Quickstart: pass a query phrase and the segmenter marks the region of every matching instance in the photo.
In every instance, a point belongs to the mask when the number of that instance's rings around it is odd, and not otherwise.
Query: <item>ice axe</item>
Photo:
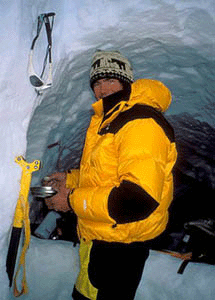
[[[6,269],[8,274],[9,280],[9,285],[11,288],[13,281],[14,273],[16,262],[17,255],[20,241],[22,230],[24,227],[25,238],[23,247],[21,253],[19,263],[16,274],[14,280],[14,295],[17,297],[28,292],[27,284],[26,280],[25,261],[25,255],[30,243],[30,230],[29,209],[29,205],[28,198],[30,186],[31,182],[32,172],[40,170],[40,161],[36,160],[31,163],[27,163],[22,156],[15,157],[15,162],[19,164],[22,169],[22,173],[20,185],[20,190],[15,212],[14,216],[13,225],[7,257],[6,265]],[[16,284],[16,279],[21,268],[23,268],[22,288],[19,292]]]

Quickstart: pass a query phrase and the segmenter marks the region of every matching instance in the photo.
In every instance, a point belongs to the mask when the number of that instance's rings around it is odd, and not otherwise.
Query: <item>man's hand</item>
[[[51,186],[57,193],[57,194],[51,197],[45,199],[45,202],[48,208],[51,210],[59,211],[64,212],[70,211],[71,209],[68,202],[68,196],[71,190],[66,188],[66,173],[62,172],[63,173],[55,173],[47,177],[45,177],[42,183],[43,186]]]

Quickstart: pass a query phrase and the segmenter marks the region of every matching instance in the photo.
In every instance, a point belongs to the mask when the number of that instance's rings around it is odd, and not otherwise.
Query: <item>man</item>
[[[53,186],[59,193],[45,201],[50,209],[62,211],[74,210],[78,218],[78,230],[80,238],[80,256],[81,266],[79,275],[73,291],[73,299],[112,300],[117,299],[130,300],[134,299],[136,290],[141,278],[145,262],[149,254],[149,250],[146,242],[160,235],[165,229],[168,219],[168,208],[172,200],[173,189],[172,170],[177,156],[173,130],[162,114],[171,103],[171,94],[167,87],[157,80],[143,79],[133,82],[133,74],[129,61],[116,51],[97,51],[93,58],[90,75],[90,83],[97,102],[93,104],[94,112],[86,137],[85,145],[79,170],[72,170],[67,173],[58,173],[51,176],[48,184]]]

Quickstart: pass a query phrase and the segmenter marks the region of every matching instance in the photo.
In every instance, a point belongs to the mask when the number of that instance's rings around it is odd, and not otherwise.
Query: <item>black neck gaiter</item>
[[[105,115],[118,103],[122,101],[128,101],[131,93],[131,84],[127,83],[123,83],[123,89],[106,97],[103,98],[103,102],[104,118],[105,120]]]

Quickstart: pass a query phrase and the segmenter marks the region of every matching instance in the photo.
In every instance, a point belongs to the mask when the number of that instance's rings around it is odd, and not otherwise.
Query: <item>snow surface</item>
[[[42,159],[44,167],[33,179],[33,183],[37,183],[46,174],[56,169],[56,148],[47,153],[47,145],[59,141],[66,146],[69,134],[74,156],[70,166],[78,164],[83,143],[84,135],[90,117],[89,108],[94,100],[88,84],[88,76],[90,60],[95,49],[117,49],[130,59],[134,68],[135,79],[142,77],[160,79],[172,90],[173,102],[166,116],[180,115],[184,113],[198,121],[205,122],[214,128],[215,122],[214,112],[215,56],[215,4],[213,0],[184,1],[170,0],[128,0],[74,0],[27,0],[2,0],[0,4],[0,55],[1,61],[0,84],[0,101],[1,163],[0,176],[1,180],[0,223],[0,291],[2,300],[11,298],[5,267],[5,263],[11,225],[20,186],[21,171],[19,166],[14,163],[14,158],[19,155],[25,156],[28,161]],[[51,241],[44,241],[33,238],[28,254],[27,266],[30,291],[23,299],[35,300],[40,299],[70,299],[71,292],[78,270],[78,248],[67,242]],[[183,276],[176,274],[180,260],[152,251],[137,295],[136,299],[179,299],[214,299],[215,294],[213,281],[215,277],[215,270],[213,266],[194,264],[188,265],[187,270]],[[54,86],[38,97],[29,82],[26,70],[30,45],[36,32],[37,16],[42,13],[52,11],[56,13],[53,35],[53,56]],[[43,61],[46,44],[46,38],[43,33],[35,52],[35,69],[38,70]],[[200,144],[204,145],[203,139]]]

